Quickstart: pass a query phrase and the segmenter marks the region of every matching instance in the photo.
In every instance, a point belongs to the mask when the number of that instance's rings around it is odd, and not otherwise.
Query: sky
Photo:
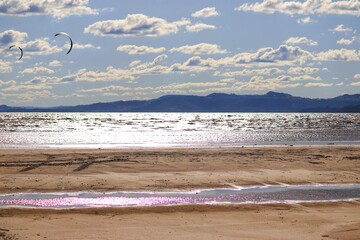
[[[345,94],[360,93],[360,0],[305,0],[301,1],[289,0],[139,0],[1,0],[0,5],[0,104],[15,106],[47,106],[74,105],[123,100],[135,100],[150,99],[170,94],[205,95],[216,92],[242,94],[263,94],[269,91],[283,92],[298,96],[316,98],[330,98]],[[74,44],[72,51],[68,54],[69,40],[66,36],[53,36],[59,32],[66,32],[72,37]],[[24,55],[20,61],[20,47]]]

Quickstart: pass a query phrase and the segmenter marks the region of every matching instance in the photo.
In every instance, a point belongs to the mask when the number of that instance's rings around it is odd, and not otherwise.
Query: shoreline
[[[164,145],[166,144],[152,145],[123,145],[109,144],[105,145],[99,144],[84,144],[78,145],[74,144],[70,145],[36,145],[32,146],[6,145],[0,146],[0,150],[16,150],[14,149],[23,150],[88,150],[95,150],[99,149],[112,150],[138,150],[151,149],[156,150],[177,149],[181,150],[188,149],[215,149],[238,148],[249,148],[286,147],[324,147],[328,146],[345,147],[360,146],[360,141],[352,141],[330,142],[327,141],[323,143],[315,142],[311,144],[305,144],[305,142],[298,143],[294,142],[290,143],[279,143],[273,144],[269,143],[263,144],[252,144],[248,143],[236,145],[204,145],[206,144],[200,145],[172,144]]]

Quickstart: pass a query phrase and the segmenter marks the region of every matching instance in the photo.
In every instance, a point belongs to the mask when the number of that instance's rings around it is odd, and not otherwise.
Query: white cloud
[[[202,43],[199,44],[193,45],[187,45],[176,48],[173,48],[169,51],[172,52],[180,52],[186,54],[201,55],[220,54],[224,54],[228,51],[220,48],[222,47],[216,44]]]
[[[345,39],[343,38],[337,41],[336,43],[339,45],[350,45],[357,39],[354,37],[351,39]]]
[[[353,82],[349,85],[354,86],[360,86],[360,81],[358,82]]]
[[[307,83],[303,86],[306,87],[329,87],[334,85],[330,83],[317,83],[309,82],[311,83]]]
[[[25,90],[39,90],[52,89],[52,87],[48,85],[44,84],[38,84],[36,85],[14,85],[7,88],[4,88],[3,91],[16,91],[14,92]]]
[[[320,81],[322,80],[320,76],[303,75],[302,75],[298,76],[293,76],[291,77],[291,81]]]
[[[62,66],[61,62],[57,60],[54,60],[52,61],[48,64],[50,68],[51,67],[61,67]]]
[[[305,44],[309,46],[316,46],[319,44],[316,41],[309,39],[305,37],[291,37],[284,42],[284,43],[290,45],[294,45]]]
[[[275,49],[271,48],[271,47],[259,49],[256,53],[241,53],[234,56],[233,58],[235,62],[240,64],[242,63],[267,62],[290,61],[297,61],[302,62],[313,58],[313,55],[311,53],[304,50],[299,47],[295,46],[282,45]]]
[[[7,73],[12,71],[12,68],[10,62],[5,61],[0,59],[0,73]]]
[[[7,85],[12,85],[16,84],[16,81],[14,80],[10,80],[5,82],[5,81],[0,80],[0,86]]]
[[[62,96],[56,95],[51,92],[48,90],[42,90],[34,91],[34,89],[28,89],[28,91],[26,92],[4,93],[2,93],[2,95],[8,98],[13,98],[14,100],[12,101],[19,103],[29,103],[35,100],[36,99],[56,99],[68,97],[69,96]],[[18,89],[20,90],[24,90],[26,91],[26,89]]]
[[[246,76],[265,75],[278,75],[284,73],[285,71],[278,68],[261,68],[259,69],[246,69],[239,71],[230,71],[222,73],[218,72],[215,72],[214,75],[215,76],[229,77],[242,76]]]
[[[298,23],[303,24],[307,24],[315,22],[317,22],[309,17],[305,17],[305,18],[298,19],[297,22]]]
[[[44,67],[40,66],[41,67],[26,68],[22,71],[19,73],[24,74],[53,74],[54,72],[54,70]]]
[[[131,72],[125,69],[121,69],[113,67],[114,66],[110,66],[105,69],[105,71],[92,71],[78,72],[75,77],[77,81],[87,81],[91,82],[104,81],[110,81],[127,80],[127,81],[137,79],[131,73]]]
[[[294,88],[302,85],[299,83],[294,83],[289,76],[279,76],[275,78],[265,78],[262,76],[253,76],[249,81],[245,82],[236,82],[233,86],[232,88],[238,90],[254,90],[258,91],[267,90],[271,90],[287,88]]]
[[[56,18],[63,18],[69,16],[75,15],[96,14],[98,13],[97,10],[93,9],[88,6],[89,0],[28,0],[24,1],[14,0],[6,0],[0,2],[0,15],[21,16],[46,15],[50,15]]]
[[[60,50],[62,49],[49,43],[50,39],[48,38],[41,38],[26,42],[25,39],[29,36],[24,32],[20,32],[12,30],[6,30],[8,31],[1,32],[0,35],[0,46],[14,44],[17,46],[22,48],[24,52],[24,57],[28,57],[30,55],[47,55],[62,51]],[[6,50],[8,50],[7,47]]]
[[[164,86],[157,87],[154,91],[159,92],[161,92],[173,90],[181,90],[188,89],[192,90],[194,88],[203,88],[214,87],[225,86],[228,84],[225,82],[184,82],[186,83],[181,83]]]
[[[360,79],[360,74],[357,74],[353,76],[353,78],[358,79]]]
[[[177,33],[180,27],[186,25],[190,24],[190,21],[186,19],[174,22],[168,22],[164,19],[155,17],[149,17],[143,14],[130,14],[124,19],[114,20],[100,21],[90,25],[84,29],[84,33],[90,33],[97,36],[108,36],[117,37],[122,36],[126,37],[143,36],[151,37],[162,36]]]
[[[84,44],[74,43],[73,48],[76,49],[101,49],[101,47],[99,46],[95,46],[91,44]],[[64,47],[67,49],[69,49],[69,44],[66,44]]]
[[[317,68],[303,67],[292,67],[287,70],[288,74],[298,75],[302,75],[306,74],[307,75],[311,75],[319,71],[321,69]]]
[[[86,93],[99,92],[116,91],[126,91],[130,90],[130,88],[122,86],[116,85],[111,85],[109,86],[104,87],[89,89],[77,90],[78,93]]]
[[[316,60],[323,61],[360,61],[360,54],[358,50],[342,49],[331,49],[329,50],[317,53]]]
[[[107,93],[103,93],[102,96],[112,97],[116,97],[120,95],[119,94],[111,92],[105,92]]]
[[[236,79],[234,78],[224,78],[226,79],[222,79],[218,82],[225,83],[232,83],[236,82]]]
[[[129,67],[133,67],[140,64],[142,61],[140,60],[134,60],[136,61],[132,61],[129,65]]]
[[[127,45],[126,45],[122,45],[118,47],[117,46],[117,51],[124,52],[130,55],[139,54],[157,53],[161,53],[165,51],[166,49],[163,47],[157,48],[146,46]]]
[[[0,46],[4,46],[16,44],[23,42],[28,36],[27,33],[13,30],[7,30],[3,32],[0,32]]]
[[[72,82],[76,80],[76,75],[74,74],[72,75],[68,75],[63,77],[47,76],[37,76],[30,80],[25,82],[24,84],[32,84],[36,85],[47,84],[56,84],[67,83]],[[77,71],[79,72],[83,71],[81,70]]]
[[[209,70],[213,70],[218,66],[215,59],[210,58],[206,59],[202,59],[202,58],[198,56],[195,56],[190,58],[183,63],[179,63],[173,64],[170,68],[172,73],[173,72],[181,73],[194,72],[204,72]]]
[[[47,38],[40,38],[42,39],[37,39],[33,41],[31,41],[21,44],[21,46],[24,51],[24,56],[31,55],[47,55],[55,53],[62,51],[62,49],[56,46],[52,46],[48,41],[50,40]]]
[[[197,69],[197,72],[211,70],[215,69],[221,66],[235,66],[246,65],[246,67],[256,67],[283,66],[288,66],[296,64],[301,64],[308,60],[313,60],[314,56],[313,54],[300,48],[301,47],[293,46],[282,45],[276,49],[270,47],[266,48],[262,48],[258,50],[254,53],[245,52],[237,54],[231,57],[228,57],[216,59],[210,58],[204,59],[198,56],[195,56],[189,59],[185,62],[181,64],[173,64],[173,71],[187,71],[191,68],[193,70]]]
[[[192,14],[192,17],[197,18],[201,17],[206,18],[215,16],[219,16],[219,13],[217,12],[215,7],[209,7],[202,9]]]
[[[187,31],[190,32],[199,32],[205,30],[213,30],[217,28],[213,25],[210,25],[202,23],[198,23],[191,25],[187,25],[186,28]]]
[[[248,11],[264,13],[271,14],[277,12],[290,15],[304,15],[315,14],[324,15],[328,14],[345,15],[349,15],[360,16],[360,2],[357,0],[342,0],[338,1],[328,0],[313,0],[295,1],[273,0],[264,0],[261,2],[257,2],[252,4],[246,3],[241,5],[234,10],[239,11]]]
[[[352,28],[348,27],[344,26],[346,25],[340,24],[338,25],[333,29],[329,29],[329,31],[334,32],[351,32],[352,30]]]

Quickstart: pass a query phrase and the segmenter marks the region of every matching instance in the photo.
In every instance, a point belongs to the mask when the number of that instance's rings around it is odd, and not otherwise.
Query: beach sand
[[[150,190],[184,189],[274,184],[348,183],[360,183],[360,146],[333,146],[289,147],[270,147],[175,149],[28,149],[0,149],[0,193],[95,190]],[[185,239],[360,239],[360,201],[354,202],[314,203],[286,205],[281,204],[221,206],[183,206],[140,208],[122,208],[70,210],[0,209],[0,239]]]

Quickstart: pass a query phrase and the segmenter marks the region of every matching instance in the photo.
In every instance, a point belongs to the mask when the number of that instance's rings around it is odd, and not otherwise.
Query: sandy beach
[[[112,190],[148,190],[185,189],[276,184],[351,183],[360,183],[360,146],[315,146],[309,147],[288,146],[284,147],[271,147],[171,149],[0,149],[0,193],[93,190],[97,191]],[[360,234],[360,202],[338,202],[336,203],[314,203],[287,205],[282,204],[222,206],[188,206],[137,208],[123,208],[68,210],[0,209],[0,239],[232,239],[357,239]]]

